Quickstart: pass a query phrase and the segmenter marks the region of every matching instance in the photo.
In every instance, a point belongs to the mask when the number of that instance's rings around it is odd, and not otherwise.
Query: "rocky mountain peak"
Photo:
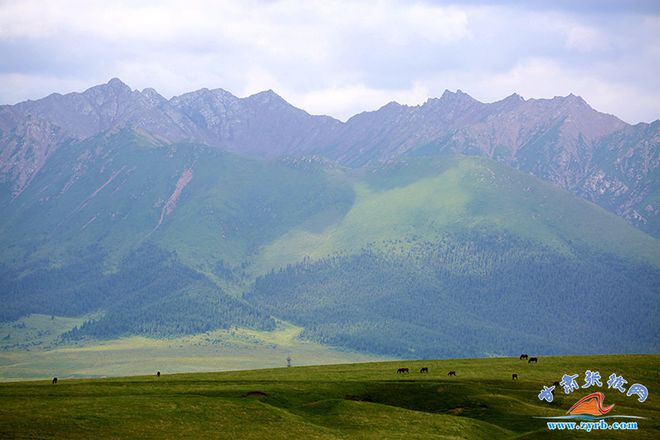
[[[268,89],[249,96],[244,99],[248,102],[252,102],[258,104],[262,104],[282,106],[293,107],[285,100],[279,95],[272,90]]]
[[[526,102],[524,98],[520,95],[516,93],[514,93],[499,101],[494,102],[488,105],[495,108],[499,111],[511,111],[517,108],[522,105]]]
[[[525,100],[522,96],[517,93],[513,93],[501,101],[504,102],[517,102],[522,103],[520,102],[525,102]]]
[[[148,102],[154,105],[161,105],[168,101],[153,88],[146,88],[142,90],[141,94],[146,98]]]
[[[131,91],[130,87],[118,78],[114,77],[108,81],[107,86],[113,90],[118,91],[127,91],[125,90]]]
[[[452,92],[446,88],[445,90],[439,99],[440,101],[451,102],[479,102],[468,94],[459,89],[456,90],[456,92]]]
[[[571,93],[565,97],[561,97],[557,98],[565,105],[574,108],[583,108],[593,110],[585,100],[580,96]]]
[[[397,111],[407,106],[397,103],[399,102],[394,101],[390,101],[390,102],[380,108],[379,111],[383,110],[386,111]]]
[[[239,100],[236,96],[225,90],[220,88],[214,89],[203,88],[198,90],[170,98],[170,103],[176,107],[203,106],[225,106]]]
[[[132,93],[130,87],[117,78],[113,78],[107,83],[92,87],[83,92],[82,95],[87,96],[92,96],[96,98],[101,97],[108,99],[120,96],[126,96]],[[73,93],[66,96],[77,94]]]
[[[448,90],[444,91],[440,98],[429,98],[421,107],[422,110],[432,109],[436,111],[448,112],[448,114],[454,115],[455,111],[464,111],[469,108],[480,107],[485,105],[459,89],[455,93]]]
[[[225,90],[221,88],[211,89],[210,91],[216,98],[224,102],[233,102],[238,100],[240,98],[238,98],[228,91]]]

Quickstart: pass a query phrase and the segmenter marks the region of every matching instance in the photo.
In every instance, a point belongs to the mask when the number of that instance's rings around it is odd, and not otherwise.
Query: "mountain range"
[[[270,90],[241,99],[222,89],[203,89],[166,100],[153,89],[132,90],[117,78],[105,84],[93,87],[82,93],[54,94],[40,100],[23,102],[12,106],[0,106],[0,178],[11,185],[15,197],[22,192],[53,152],[65,141],[78,141],[105,132],[129,127],[159,143],[192,142],[218,147],[243,156],[262,158],[317,155],[352,167],[384,162],[411,155],[464,154],[490,158],[554,183],[621,216],[637,227],[657,237],[660,232],[657,186],[659,157],[660,121],[630,125],[613,116],[595,111],[582,98],[572,95],[550,99],[525,99],[515,94],[495,103],[482,103],[460,91],[448,92],[419,106],[406,106],[391,102],[377,111],[361,113],[344,122],[325,116],[314,116],[294,107]]]
[[[660,264],[657,175],[659,122],[630,126],[613,116],[599,113],[577,96],[525,100],[517,95],[486,105],[457,90],[413,107],[392,103],[344,122],[296,109],[270,90],[240,99],[223,90],[200,90],[166,100],[152,89],[134,91],[117,79],[85,91],[0,107],[0,303],[0,320],[11,321],[32,313],[66,316],[95,315],[88,322],[66,334],[64,339],[107,338],[136,334],[165,337],[234,326],[270,331],[282,320],[302,327],[304,338],[351,350],[405,357],[476,356],[518,353],[657,352]]]

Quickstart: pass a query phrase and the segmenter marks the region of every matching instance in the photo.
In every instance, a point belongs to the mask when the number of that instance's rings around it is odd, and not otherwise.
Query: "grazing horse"
[[[397,374],[408,373],[409,373],[409,368],[400,368],[397,370]]]
[[[448,376],[456,376],[456,372],[452,370],[453,371],[449,371],[448,373]]]
[[[538,358],[536,357],[530,357],[528,361],[528,363],[536,363],[538,362]]]
[[[52,380],[52,384],[57,384],[58,380],[57,377],[54,377]]]
[[[560,383],[558,381],[554,381],[556,382],[553,382],[553,386],[556,388],[560,387]]]
[[[427,373],[429,372],[428,367],[423,367],[420,369],[420,373]]]
[[[156,373],[157,377],[160,377],[161,374],[160,371],[157,371],[157,375]]]
[[[515,373],[513,373],[512,376],[512,380],[518,380],[518,375]]]
[[[521,354],[520,356],[520,360],[525,360],[529,358],[528,354]]]

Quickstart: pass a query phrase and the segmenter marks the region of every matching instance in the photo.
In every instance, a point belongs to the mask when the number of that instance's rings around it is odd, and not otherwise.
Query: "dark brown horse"
[[[160,377],[161,374],[160,371],[157,371],[157,375],[156,373],[157,377]]]
[[[54,377],[52,380],[52,384],[57,384],[58,380],[57,377]]]
[[[513,373],[512,376],[512,380],[518,380],[518,375],[515,373]]]
[[[409,373],[409,368],[400,368],[397,370],[397,374],[408,373]]]
[[[456,376],[456,372],[452,370],[453,371],[449,371],[448,373],[448,376]]]
[[[420,369],[420,373],[427,373],[429,372],[428,367],[423,367]]]
[[[521,354],[520,356],[520,360],[525,360],[529,358],[528,354]]]
[[[538,358],[536,357],[530,357],[528,361],[528,363],[536,363],[538,362]]]

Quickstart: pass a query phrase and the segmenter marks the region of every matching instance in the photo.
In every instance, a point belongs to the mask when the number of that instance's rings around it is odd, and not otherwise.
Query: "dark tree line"
[[[624,352],[657,352],[659,327],[657,320],[660,273],[658,269],[614,256],[577,248],[568,254],[508,235],[482,232],[448,236],[436,242],[397,241],[350,256],[335,256],[311,263],[292,265],[257,279],[254,288],[246,297],[272,314],[305,327],[305,335],[319,341],[377,353],[404,356],[465,356],[515,353],[523,349],[545,353]]]
[[[178,262],[176,255],[147,243],[126,257],[114,273],[106,274],[102,263],[106,256],[99,252],[90,251],[76,264],[55,269],[34,267],[26,275],[3,268],[3,280],[0,289],[4,305],[0,319],[11,320],[30,313],[39,313],[69,316],[77,316],[99,310],[105,311],[103,317],[98,320],[88,322],[70,332],[66,337],[73,338],[91,336],[100,338],[113,337],[126,334],[141,334],[162,336],[197,333],[217,328],[227,328],[231,326],[243,326],[266,330],[274,328],[275,324],[271,317],[240,299],[229,296],[204,276]]]

